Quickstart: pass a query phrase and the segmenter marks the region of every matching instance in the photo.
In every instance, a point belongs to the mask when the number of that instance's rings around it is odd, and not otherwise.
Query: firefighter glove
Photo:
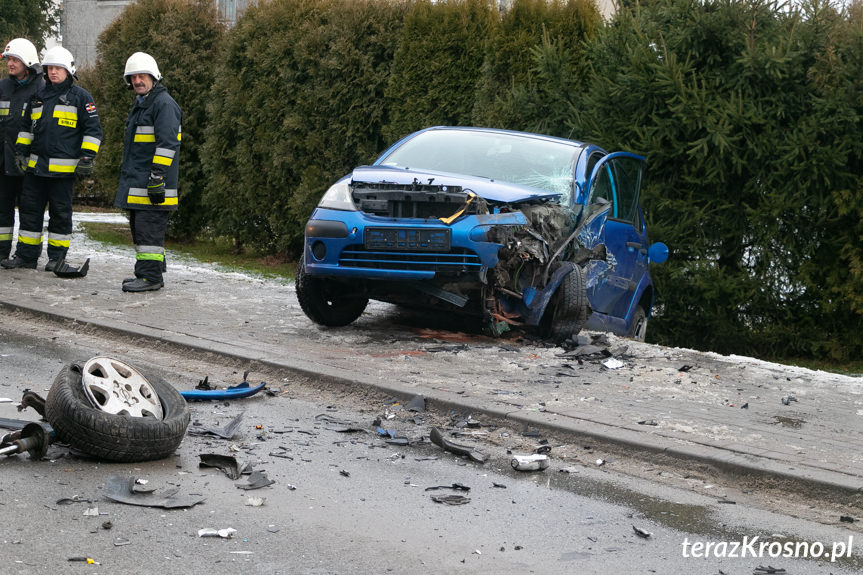
[[[76,176],[83,178],[86,178],[92,176],[94,171],[94,163],[93,158],[85,157],[81,157],[76,167],[75,172]]]
[[[18,168],[22,173],[26,172],[28,165],[28,160],[27,156],[21,155],[16,155],[16,163]]]
[[[165,185],[163,176],[151,172],[148,183],[147,190],[148,196],[151,204],[158,205],[164,203],[165,199]]]

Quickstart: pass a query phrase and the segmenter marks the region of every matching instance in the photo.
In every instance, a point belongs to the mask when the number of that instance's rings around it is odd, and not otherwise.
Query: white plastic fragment
[[[93,507],[95,508],[90,508],[86,509],[83,513],[83,516],[99,516],[99,511],[97,507]]]
[[[603,362],[602,365],[609,369],[619,369],[623,367],[624,363],[617,359],[612,357]]]
[[[246,501],[245,505],[255,507],[259,507],[264,505],[265,498],[259,497],[249,497]]]
[[[541,454],[532,454],[530,455],[513,455],[511,462],[512,468],[521,471],[532,471],[546,469],[549,464],[549,459],[547,455]]]

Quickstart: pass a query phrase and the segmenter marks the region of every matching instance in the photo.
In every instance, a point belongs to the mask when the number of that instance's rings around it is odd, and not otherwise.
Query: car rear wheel
[[[368,305],[368,298],[358,291],[351,291],[345,284],[308,275],[305,270],[305,261],[303,255],[298,263],[296,278],[296,290],[297,298],[301,308],[308,318],[320,325],[331,327],[340,327],[350,324],[360,316]]]
[[[573,337],[579,333],[590,315],[590,306],[587,298],[583,268],[576,264],[570,273],[565,276],[552,299],[540,325],[541,335],[560,342]]]
[[[628,335],[628,337],[637,341],[645,341],[648,321],[647,315],[644,309],[640,305],[635,308],[630,329]]]

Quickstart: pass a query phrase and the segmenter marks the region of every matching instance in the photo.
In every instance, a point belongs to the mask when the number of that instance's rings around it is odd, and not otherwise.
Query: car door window
[[[631,157],[618,157],[608,162],[608,167],[613,175],[613,182],[616,195],[616,203],[613,218],[635,223],[637,218],[642,161]]]

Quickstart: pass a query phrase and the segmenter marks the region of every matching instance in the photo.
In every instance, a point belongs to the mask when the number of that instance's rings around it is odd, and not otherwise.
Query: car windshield
[[[561,194],[561,203],[567,203],[571,192],[575,161],[581,148],[577,144],[550,140],[526,135],[464,130],[430,130],[413,137],[379,160],[378,165],[417,169],[423,169],[461,174],[508,182],[550,192]]]

